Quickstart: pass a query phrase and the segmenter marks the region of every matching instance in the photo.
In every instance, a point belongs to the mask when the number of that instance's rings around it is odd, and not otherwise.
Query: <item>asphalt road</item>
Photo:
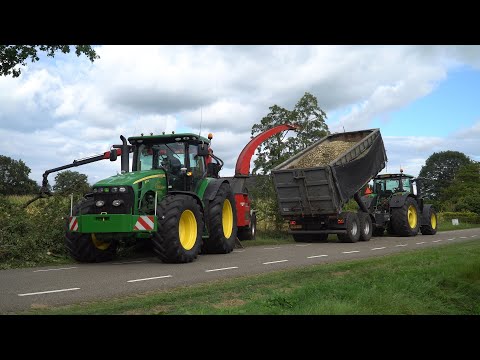
[[[153,257],[125,261],[94,264],[74,264],[61,266],[5,270],[0,270],[0,313],[5,314],[36,308],[71,304],[113,297],[136,294],[211,281],[218,279],[270,272],[282,269],[372,257],[475,239],[480,240],[480,228],[463,230],[440,232],[433,236],[399,237],[376,237],[367,242],[347,243],[312,243],[249,247],[242,249],[235,249],[231,254],[215,255],[200,255],[196,261],[186,264],[165,264]]]

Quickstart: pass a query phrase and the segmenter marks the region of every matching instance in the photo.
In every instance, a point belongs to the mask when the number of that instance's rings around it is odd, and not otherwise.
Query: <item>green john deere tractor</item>
[[[373,232],[372,236],[380,236],[384,234],[385,230],[392,235],[407,236],[416,236],[419,230],[424,235],[434,235],[437,230],[437,215],[435,210],[431,204],[424,204],[421,186],[421,179],[405,174],[404,175],[402,170],[399,174],[384,174],[376,176],[373,180],[373,192],[367,190],[366,195],[362,196],[362,200],[364,204],[369,211],[375,217]]]
[[[116,160],[118,154],[121,155],[122,173],[97,182],[93,187],[93,192],[89,194],[79,203],[74,206],[68,219],[66,233],[66,247],[73,258],[81,262],[97,262],[110,260],[115,254],[119,239],[136,238],[151,239],[154,251],[163,262],[184,263],[193,261],[199,253],[228,253],[233,250],[237,233],[237,221],[234,195],[228,179],[219,178],[218,173],[224,163],[209,151],[210,135],[208,139],[194,134],[173,134],[129,137],[129,145],[125,138],[121,135],[122,145],[114,145],[110,152],[87,159],[77,161],[72,164],[47,171],[44,175],[44,187],[46,188],[46,177],[50,172],[103,159]],[[129,172],[129,153],[133,153],[133,163]]]

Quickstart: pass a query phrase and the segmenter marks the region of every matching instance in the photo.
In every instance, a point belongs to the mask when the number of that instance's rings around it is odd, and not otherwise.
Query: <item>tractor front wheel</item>
[[[157,226],[157,231],[153,233],[152,242],[153,248],[155,252],[162,261],[166,263],[186,263],[191,262],[197,258],[201,248],[203,228],[204,227],[201,207],[192,196],[184,195],[170,195],[161,201],[157,210],[158,215]]]
[[[209,238],[204,243],[204,247],[202,252],[220,254],[230,253],[234,248],[238,230],[237,225],[235,201],[231,187],[228,183],[223,183],[218,190],[213,200],[208,205],[208,209],[206,213],[206,221],[209,234]]]
[[[429,222],[428,225],[422,225],[420,229],[422,234],[425,235],[435,235],[437,231],[437,215],[435,209],[431,206],[428,210],[427,214],[425,214]]]
[[[112,260],[116,253],[118,242],[114,240],[108,241],[103,241],[98,234],[92,233],[83,233],[69,232],[67,231],[65,239],[65,245],[71,257],[80,262],[102,262]]]
[[[392,209],[391,218],[391,225],[393,230],[396,235],[403,236],[416,236],[419,230],[420,219],[419,215],[419,211],[417,203],[415,199],[411,197],[407,197],[403,206],[399,208]]]

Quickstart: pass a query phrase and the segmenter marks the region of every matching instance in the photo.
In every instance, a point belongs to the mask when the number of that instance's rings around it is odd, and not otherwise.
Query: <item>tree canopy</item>
[[[61,195],[67,195],[72,193],[82,195],[90,191],[90,185],[88,184],[88,180],[87,175],[79,173],[80,172],[67,170],[57,174],[55,177],[55,184],[52,189],[57,193]]]
[[[285,139],[285,134],[281,133],[275,135],[265,141],[258,149],[257,157],[254,162],[253,174],[261,173],[266,174],[273,168],[287,159],[296,153],[304,149],[314,142],[329,134],[328,125],[325,123],[326,113],[319,107],[317,98],[308,92],[306,92],[291,111],[277,105],[270,107],[270,112],[258,124],[254,124],[251,131],[252,137],[275,126],[287,123],[293,125],[298,125],[300,129],[296,131],[296,135]]]
[[[476,162],[472,162],[472,163],[461,166],[451,184],[446,188],[442,190],[440,197],[444,208],[449,211],[456,211],[461,212],[468,211],[480,214],[480,163]]]
[[[14,67],[18,65],[25,66],[28,59],[30,58],[31,62],[35,62],[39,60],[38,52],[45,52],[50,57],[54,57],[56,53],[60,51],[63,53],[70,53],[71,45],[0,45],[0,75],[7,76],[11,74],[13,78],[20,76],[21,72],[19,68]],[[90,45],[74,45],[76,55],[79,56],[83,54],[87,56],[91,62],[100,58],[95,51]]]
[[[22,160],[15,160],[9,157],[0,155],[0,194],[5,195],[18,195],[33,194],[39,191],[39,187],[37,183],[29,177],[31,170]]]
[[[454,179],[455,175],[461,166],[467,165],[473,162],[464,153],[456,151],[441,151],[443,152],[434,153],[427,159],[425,164],[420,171],[419,177],[423,178],[424,195],[432,200],[438,200],[442,190],[448,187]]]

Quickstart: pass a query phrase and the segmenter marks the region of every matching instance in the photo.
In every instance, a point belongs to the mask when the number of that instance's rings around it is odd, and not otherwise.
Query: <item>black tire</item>
[[[250,219],[250,223],[248,227],[239,228],[238,231],[237,235],[240,240],[255,240],[256,236],[256,215],[257,214],[253,213]]]
[[[105,262],[113,259],[116,253],[118,242],[114,240],[102,241],[101,234],[71,232],[69,228],[70,217],[68,215],[66,223],[65,245],[70,256],[78,262]],[[73,207],[72,212],[73,216],[76,216],[80,214],[88,214],[94,204],[93,198],[87,198],[89,199],[84,199]]]
[[[237,224],[235,200],[230,185],[227,183],[223,183],[218,190],[213,200],[208,205],[206,213],[206,220],[209,237],[204,243],[202,253],[219,254],[230,253],[234,248],[237,235]]]
[[[158,218],[157,223],[157,231],[153,233],[152,241],[153,249],[159,258],[166,263],[186,263],[191,262],[197,258],[201,248],[204,225],[201,207],[192,196],[184,195],[170,195],[161,201],[157,209]]]
[[[360,238],[360,223],[357,213],[352,212],[348,212],[344,218],[347,232],[346,234],[336,234],[340,242],[344,242],[351,243],[357,242]]]
[[[372,236],[377,237],[383,236],[385,231],[385,228],[383,227],[374,227],[372,232]]]
[[[420,221],[420,215],[417,202],[411,197],[407,197],[403,206],[399,208],[393,208],[391,214],[391,225],[393,230],[396,235],[405,236],[415,236],[418,234]]]
[[[309,243],[314,242],[328,242],[328,235],[330,234],[292,234],[293,237],[296,242],[305,242]]]
[[[437,214],[434,208],[429,206],[428,213],[424,215],[426,215],[429,222],[429,224],[428,225],[424,225],[420,227],[421,233],[424,235],[435,235],[437,231]]]
[[[371,239],[373,230],[373,226],[371,218],[367,213],[362,212],[358,212],[358,215],[360,227],[360,236],[359,240],[362,241],[368,241]]]

